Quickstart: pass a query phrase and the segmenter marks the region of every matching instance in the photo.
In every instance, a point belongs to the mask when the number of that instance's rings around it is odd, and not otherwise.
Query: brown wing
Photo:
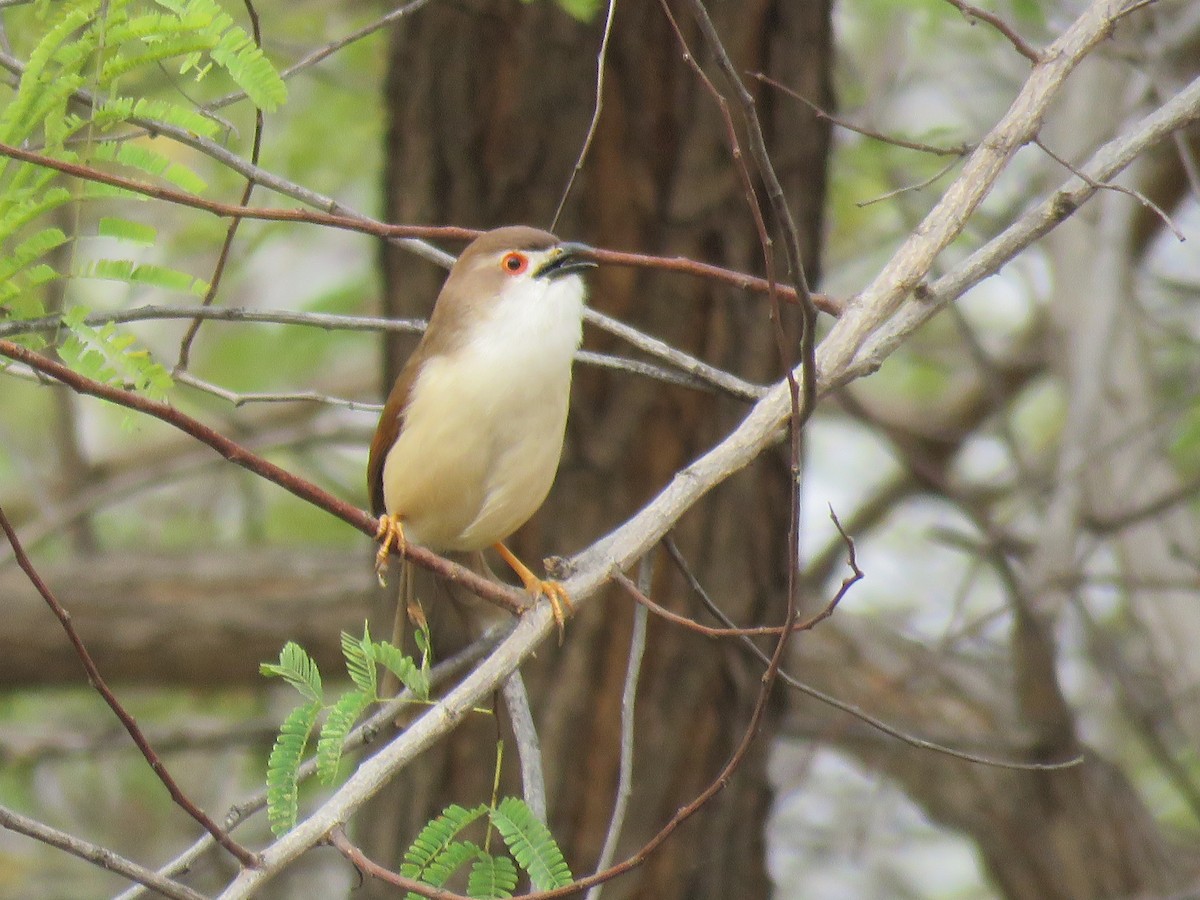
[[[386,512],[384,495],[383,476],[384,462],[399,433],[411,390],[425,353],[426,342],[422,341],[404,366],[386,402],[370,446],[367,474],[367,482],[371,513],[377,517]]]
[[[367,471],[367,484],[371,511],[376,517],[386,512],[383,481],[384,463],[402,428],[411,392],[424,362],[430,357],[451,351],[458,343],[464,330],[463,326],[447,319],[447,311],[456,301],[446,297],[444,290],[436,302],[427,331],[401,371],[386,402],[370,447]]]

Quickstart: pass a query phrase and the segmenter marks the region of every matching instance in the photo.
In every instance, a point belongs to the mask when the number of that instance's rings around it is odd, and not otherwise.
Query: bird
[[[537,576],[502,543],[541,507],[553,483],[562,454],[574,356],[581,342],[586,289],[582,273],[596,265],[586,244],[561,241],[549,232],[526,226],[506,226],[482,233],[458,256],[438,296],[423,337],[401,371],[387,399],[370,447],[367,475],[371,512],[378,517],[376,569],[382,583],[391,547],[403,548],[410,542],[438,553],[496,551],[512,569],[535,600],[544,595],[550,603],[561,641],[571,600],[560,583]]]

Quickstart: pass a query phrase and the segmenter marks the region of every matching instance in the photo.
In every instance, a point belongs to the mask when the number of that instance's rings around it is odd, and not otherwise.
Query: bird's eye
[[[517,252],[510,252],[503,257],[501,264],[504,270],[511,274],[519,274],[523,272],[528,268],[529,262],[528,257],[524,254]]]

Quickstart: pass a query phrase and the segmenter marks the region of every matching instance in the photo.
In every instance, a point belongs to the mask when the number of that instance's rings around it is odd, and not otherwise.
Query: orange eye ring
[[[501,266],[508,274],[515,275],[523,273],[528,268],[529,260],[525,254],[513,251],[506,254],[501,261]]]

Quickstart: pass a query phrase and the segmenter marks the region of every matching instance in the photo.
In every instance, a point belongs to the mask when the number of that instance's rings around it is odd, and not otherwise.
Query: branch
[[[762,72],[752,72],[750,76],[788,95],[806,105],[817,118],[829,122],[833,125],[869,138],[901,148],[937,155],[960,157],[967,156],[975,147],[965,142],[950,147],[933,145],[887,135],[878,131],[854,124],[832,115],[793,89]]]
[[[1005,22],[997,15],[984,11],[961,0],[945,0],[951,5],[958,9],[970,23],[974,24],[973,20],[983,21],[991,26],[1006,38],[1019,53],[1035,65],[1040,62],[1041,56]]]
[[[172,799],[217,840],[227,850],[246,866],[255,866],[258,861],[255,855],[230,837],[184,793],[147,740],[131,714],[127,712],[106,683],[74,627],[70,616],[42,579],[26,554],[4,511],[0,507],[0,526],[12,548],[18,564],[58,619],[88,675],[88,680],[121,722],[151,768],[166,788]]]
[[[633,612],[633,619],[626,673],[621,702],[621,733],[617,789],[613,809],[603,845],[596,866],[599,871],[611,867],[624,823],[629,799],[632,793],[637,690],[646,641],[648,613],[645,609],[637,608]],[[653,561],[656,557],[652,554],[645,556],[639,565],[638,588],[644,592],[650,591],[654,570]],[[589,890],[585,900],[599,900],[603,886],[598,885]]]
[[[1200,119],[1200,78],[1197,78],[1122,134],[1100,147],[1080,169],[1091,181],[1076,178],[967,257],[963,262],[932,282],[923,285],[915,274],[908,275],[917,301],[908,304],[877,330],[864,331],[852,358],[843,362],[845,349],[838,347],[839,377],[847,381],[875,370],[908,336],[942,308],[1000,269],[1004,264],[1066,220],[1100,190],[1100,186],[1115,176],[1148,148]],[[879,303],[899,301],[877,280],[869,290]],[[841,320],[832,331],[840,332]],[[851,324],[848,329],[853,332],[859,327]]]
[[[84,165],[65,161],[0,142],[0,155],[54,170],[79,178],[116,187],[148,197],[203,211],[222,218],[293,222],[326,226],[389,239],[446,268],[452,265],[455,257],[426,243],[424,239],[469,240],[481,234],[478,230],[447,226],[392,225],[347,210],[334,201],[285,182],[255,166],[241,163],[240,159],[219,148],[222,157],[232,156],[240,165],[231,167],[243,175],[243,168],[254,174],[258,184],[268,178],[275,188],[324,210],[338,210],[342,212],[243,206],[204,199],[192,194],[115,175]],[[679,257],[667,258],[608,250],[594,249],[591,255],[600,262],[636,268],[645,268],[687,273],[758,292],[768,292],[769,284],[766,279]],[[841,304],[826,295],[813,295],[819,309],[833,315],[840,314]],[[789,300],[796,300],[795,293],[780,287],[780,292]],[[0,64],[5,62],[6,56],[0,51]]]
[[[581,350],[576,353],[576,360],[585,364],[652,378],[669,383],[697,389],[711,389],[740,400],[753,402],[765,394],[766,388],[742,379],[596,310],[587,307],[584,314],[587,323],[617,337],[639,350],[672,366],[674,371],[633,359]],[[98,327],[109,323],[122,323],[200,318],[215,321],[284,324],[338,330],[422,334],[427,323],[420,319],[393,319],[300,311],[196,306],[190,307],[146,305],[127,309],[92,313],[83,320],[86,324]],[[378,411],[378,404],[324,397],[316,392],[260,395],[234,393],[177,372],[175,380],[221,396],[235,405],[266,400],[309,400]],[[58,332],[63,326],[61,315],[49,315],[36,318],[0,321],[0,339],[26,334]]]
[[[107,870],[123,875],[150,888],[161,895],[178,900],[207,900],[202,894],[129,860],[102,846],[91,843],[0,806],[0,826],[47,844]]]

